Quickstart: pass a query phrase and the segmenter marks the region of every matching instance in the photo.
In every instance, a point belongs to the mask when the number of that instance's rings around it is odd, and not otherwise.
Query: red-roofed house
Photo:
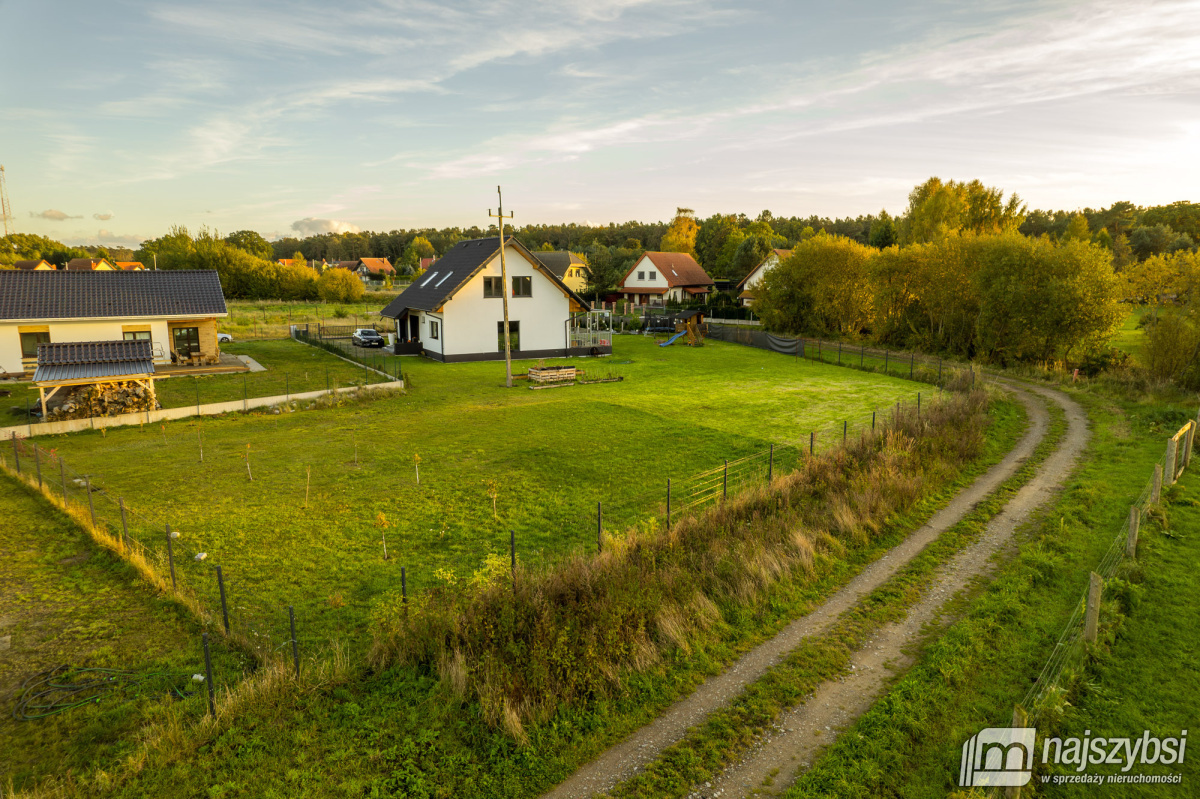
[[[131,261],[121,262],[123,261],[113,261],[117,269],[125,271],[144,271],[145,267],[141,262]]]
[[[423,271],[427,270],[437,261],[437,257],[428,257],[424,258],[421,258],[419,264],[419,269]]]
[[[683,302],[706,297],[713,289],[714,282],[691,255],[685,253],[663,252],[645,252],[622,280],[619,291],[626,299],[636,305],[662,305],[668,300]]]
[[[360,265],[358,270],[361,275],[364,271],[369,274],[380,274],[395,275],[395,270],[387,258],[362,258],[358,261]]]
[[[792,251],[788,249],[773,249],[762,262],[755,266],[737,286],[739,306],[747,307],[752,306],[754,299],[754,288],[761,280],[765,274],[791,255]]]

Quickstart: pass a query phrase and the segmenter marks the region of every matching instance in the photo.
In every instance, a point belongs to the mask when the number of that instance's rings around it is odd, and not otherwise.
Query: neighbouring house
[[[18,270],[37,271],[55,271],[57,267],[43,259],[36,260],[19,260],[14,263],[14,269]]]
[[[420,259],[419,264],[419,269],[423,272],[431,267],[437,261],[437,257],[425,257]]]
[[[685,253],[663,252],[645,252],[622,280],[619,291],[625,299],[637,306],[662,305],[669,300],[680,302],[704,298],[711,293],[714,282],[692,256]]]
[[[85,258],[77,258],[69,261],[65,268],[68,271],[114,271],[113,265],[106,259]]]
[[[780,262],[790,257],[792,251],[788,249],[773,249],[766,257],[747,274],[745,278],[737,284],[736,288],[739,292],[738,297],[738,304],[744,307],[752,306],[754,299],[754,288],[766,273],[777,266]]]
[[[587,264],[582,258],[574,253],[565,251],[543,252],[538,251],[533,254],[550,269],[566,285],[578,294],[586,289],[588,279]]]
[[[38,344],[119,341],[149,341],[155,364],[211,365],[217,363],[220,353],[217,341],[217,319],[229,315],[216,271],[167,270],[155,271],[40,271],[0,270],[0,376],[17,377],[31,373],[37,364]]]
[[[133,261],[113,261],[117,269],[125,271],[144,271],[145,267],[141,262]]]
[[[501,273],[499,236],[458,242],[382,311],[382,316],[394,320],[398,354],[421,354],[446,362],[504,359],[503,316],[504,295],[508,296],[511,350],[515,358],[540,358],[573,355],[611,354],[611,330],[603,330],[586,302],[537,257],[513,238],[506,238],[504,254],[509,285],[505,285]]]
[[[360,275],[394,275],[396,271],[387,258],[361,258],[359,261],[359,266],[357,270]]]

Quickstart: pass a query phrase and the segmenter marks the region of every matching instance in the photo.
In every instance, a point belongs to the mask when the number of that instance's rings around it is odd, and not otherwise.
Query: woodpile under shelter
[[[60,389],[99,384],[132,383],[148,391],[151,408],[156,402],[153,355],[150,340],[120,340],[95,342],[42,343],[37,346],[37,365],[32,380],[40,395],[40,406],[44,418],[48,410],[47,403]]]

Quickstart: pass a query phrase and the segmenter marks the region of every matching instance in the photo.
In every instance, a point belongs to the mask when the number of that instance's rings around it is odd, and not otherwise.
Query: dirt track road
[[[1085,412],[1061,392],[1004,380],[1028,412],[1030,428],[1009,454],[955,497],[926,524],[866,568],[814,610],[740,658],[723,673],[711,678],[652,722],[609,749],[545,795],[543,799],[570,799],[602,793],[637,773],[713,711],[729,704],[745,687],[777,664],[805,638],[825,631],[846,611],[893,576],[940,534],[958,523],[979,503],[1017,471],[1047,434],[1049,416],[1041,400],[1056,402],[1066,413],[1069,428],[1055,451],[990,524],[979,540],[942,567],[934,583],[904,621],[883,627],[854,658],[853,678],[822,684],[812,698],[781,716],[772,736],[764,739],[744,758],[699,792],[700,796],[745,796],[770,776],[776,789],[787,785],[836,734],[871,705],[890,676],[910,665],[902,651],[955,593],[989,569],[992,555],[1008,542],[1014,530],[1062,485],[1089,438]]]

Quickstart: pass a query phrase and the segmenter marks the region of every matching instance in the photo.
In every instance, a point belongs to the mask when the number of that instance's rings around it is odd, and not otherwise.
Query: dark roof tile
[[[0,270],[0,320],[30,320],[84,318],[113,318],[159,316],[210,316],[227,314],[227,310],[217,273],[212,271],[170,270],[148,271],[34,271]]]

